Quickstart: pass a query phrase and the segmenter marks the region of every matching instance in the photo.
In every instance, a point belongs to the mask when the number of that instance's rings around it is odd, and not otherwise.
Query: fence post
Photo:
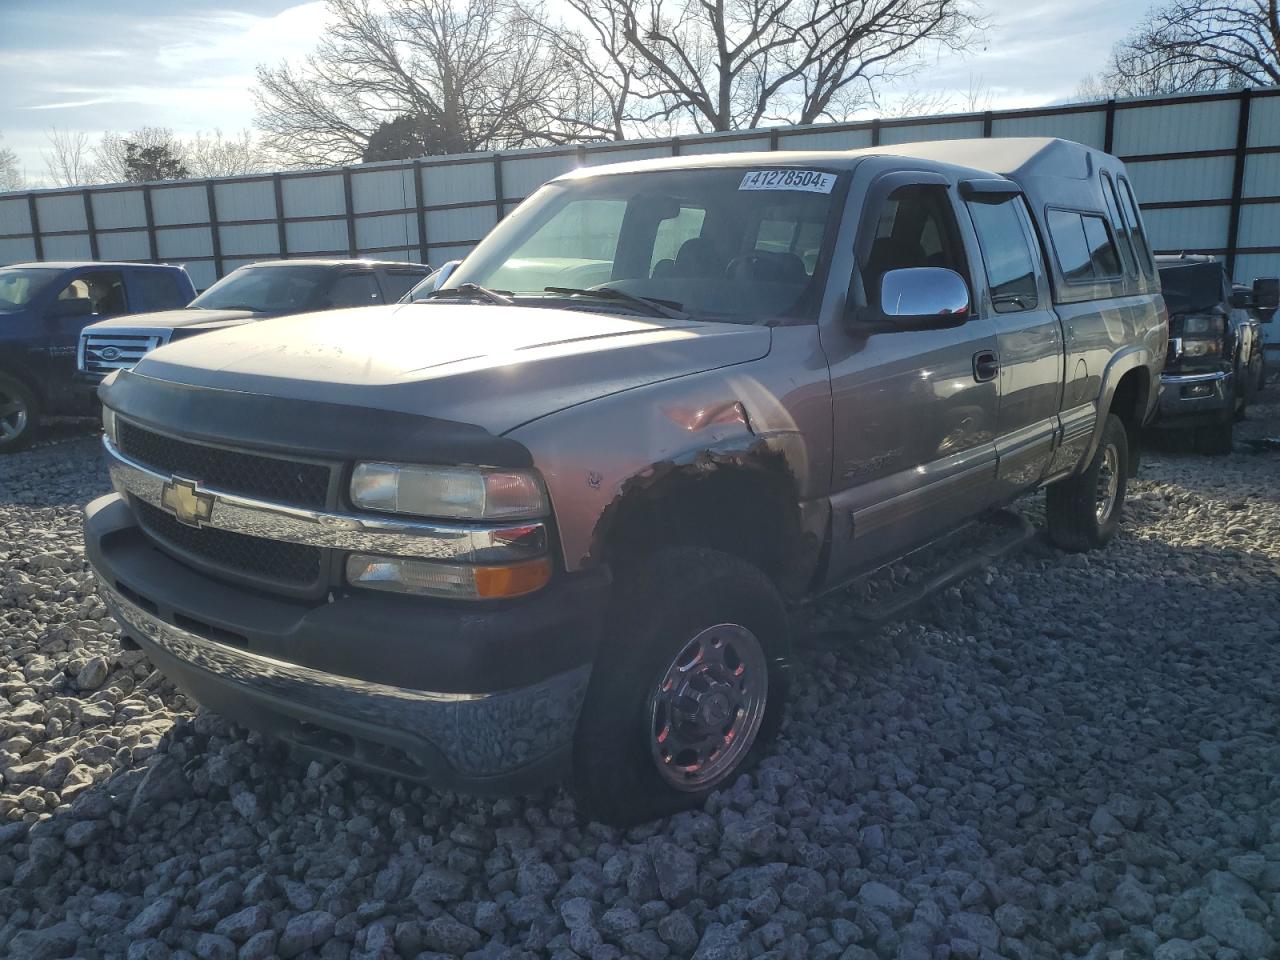
[[[877,118],[872,119],[870,127],[871,137],[871,145],[875,147],[880,145],[881,137],[881,120],[878,116]]]
[[[1113,153],[1114,133],[1116,110],[1116,102],[1115,98],[1110,98],[1106,101],[1105,112],[1104,137],[1104,152],[1109,153]]]
[[[156,234],[150,184],[144,184],[142,188],[145,218],[149,251],[149,258],[152,263],[157,262],[159,258],[157,236]]]
[[[349,168],[344,167],[342,171],[343,183],[345,216],[348,246],[348,255],[353,259],[357,257],[356,226],[354,216],[353,202],[352,175]]]
[[[214,180],[206,180],[206,194],[209,217],[209,224],[211,243],[216,279],[221,279],[223,275],[223,261],[221,248],[219,223],[217,211]]]
[[[35,193],[29,193],[27,197],[28,203],[29,219],[31,228],[35,258],[38,261],[43,260],[43,245],[40,228]]]
[[[502,173],[502,161],[500,152],[494,152],[492,161],[496,212],[496,220],[500,222],[504,216],[504,191]]]
[[[82,193],[86,224],[89,241],[91,259],[96,260],[100,259],[98,239],[96,233],[94,214],[90,192],[86,188]]]
[[[287,258],[288,248],[283,199],[282,180],[281,174],[275,172],[272,176],[274,194],[276,223],[278,239],[279,255],[282,259]]]
[[[983,138],[991,138],[993,130],[993,114],[991,110],[988,110],[983,113]]]
[[[1252,91],[1249,87],[1241,90],[1239,96],[1237,138],[1235,149],[1234,169],[1226,251],[1226,265],[1228,276],[1234,281],[1239,238],[1240,216],[1247,159]]]
[[[421,159],[416,159],[413,163],[415,209],[417,222],[420,263],[429,265],[429,253],[427,232],[426,215],[424,204],[422,178],[423,165]]]

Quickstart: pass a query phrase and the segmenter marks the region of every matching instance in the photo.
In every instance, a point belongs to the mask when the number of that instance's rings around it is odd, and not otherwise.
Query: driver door
[[[829,577],[832,584],[857,576],[944,533],[988,506],[993,497],[997,464],[995,440],[999,394],[996,328],[977,308],[979,286],[957,215],[955,184],[930,171],[884,173],[870,184],[859,223],[852,290],[860,286],[868,303],[879,303],[882,277],[890,270],[914,267],[944,267],[959,273],[969,288],[970,318],[959,326],[943,329],[860,332],[858,316],[822,330],[823,346],[830,365],[833,409],[832,547]]]
[[[81,331],[87,326],[98,321],[130,312],[124,277],[120,271],[99,270],[81,273],[67,283],[45,310],[42,354],[46,368],[42,378],[52,395],[58,396],[70,391],[76,369],[76,355]]]

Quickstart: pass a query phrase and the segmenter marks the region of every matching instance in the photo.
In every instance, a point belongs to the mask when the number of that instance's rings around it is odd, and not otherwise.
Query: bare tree
[[[1140,95],[1255,85],[1280,84],[1280,9],[1274,0],[1175,0],[1150,10],[1143,22],[1115,47],[1100,84],[1111,95]]]
[[[600,34],[619,32],[636,79],[633,96],[659,107],[665,116],[681,116],[702,132],[755,127],[766,121],[812,123],[824,119],[842,119],[871,102],[876,88],[884,81],[903,74],[929,49],[961,50],[971,42],[982,22],[958,0],[568,0],[570,6]]]
[[[300,64],[258,67],[257,124],[267,135],[268,144],[287,163],[304,166],[358,160],[364,155],[372,135],[385,123],[404,116],[423,130],[439,132],[438,152],[450,153],[578,140],[593,125],[574,122],[574,100],[590,86],[559,47],[546,44],[541,9],[512,0],[390,0],[375,5],[368,0],[328,0],[333,23],[314,54]]]
[[[0,192],[24,190],[26,184],[25,177],[19,163],[16,153],[10,148],[0,146]]]
[[[90,145],[88,135],[81,131],[61,131],[53,127],[46,133],[50,148],[42,152],[47,168],[47,177],[55,186],[66,187],[102,182]]]
[[[215,129],[210,135],[198,131],[194,138],[183,142],[183,159],[193,177],[226,177],[260,172],[267,167],[267,159],[249,130],[243,130],[238,134],[224,137],[221,130]]]

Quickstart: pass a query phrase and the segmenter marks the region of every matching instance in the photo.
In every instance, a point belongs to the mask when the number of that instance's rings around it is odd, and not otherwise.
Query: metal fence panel
[[[1280,196],[1280,152],[1249,155],[1246,160],[1243,184],[1243,197]],[[1280,244],[1280,224],[1272,241]]]
[[[1239,230],[1239,243],[1241,247],[1260,247],[1271,246],[1280,248],[1280,202],[1249,204],[1242,207],[1240,215]]]
[[[518,157],[502,160],[502,179],[505,198],[523,198],[528,196],[544,183],[551,179],[575,168],[579,164],[574,153],[541,157]]]
[[[494,171],[492,159],[466,160],[455,164],[435,163],[423,168],[425,200],[428,205],[494,200]]]
[[[800,133],[785,133],[779,137],[778,146],[779,150],[815,151],[859,149],[872,146],[872,134],[869,127],[863,128],[841,129]]]
[[[216,184],[214,192],[217,215],[220,222],[268,219],[275,219],[275,203],[273,185],[269,179],[262,180],[233,181]]]
[[[82,231],[87,229],[83,199],[81,193],[57,193],[36,197],[36,210],[41,232]]]
[[[1235,162],[1232,156],[1203,157],[1150,161],[1132,161],[1127,165],[1140,204],[1176,201],[1189,201],[1213,199],[1229,200],[1232,193]]]
[[[1230,211],[1226,205],[1205,207],[1186,207],[1148,210],[1144,212],[1143,218],[1154,247],[1161,252],[1214,252],[1224,250]]]
[[[187,186],[152,188],[151,195],[154,224],[159,225],[170,225],[203,223],[209,220],[208,194],[203,184]],[[142,217],[133,225],[145,225],[145,212],[140,210]]]
[[[98,238],[99,258],[110,261],[146,261],[149,256],[149,242],[146,230],[105,233]],[[86,234],[84,239],[87,246],[88,238]]]
[[[180,261],[192,258],[211,258],[213,254],[212,236],[210,228],[201,226],[171,229],[157,231],[157,248],[160,259],[171,261]]]
[[[497,220],[495,208],[491,205],[475,207],[465,207],[454,209],[430,211],[426,215],[428,235],[432,246],[440,244],[465,243],[473,243],[481,239],[493,227]]]
[[[983,137],[983,122],[978,120],[929,123],[917,123],[886,126],[881,130],[880,144],[895,144],[963,138]]]
[[[319,221],[291,222],[286,224],[286,240],[289,253],[295,255],[327,253],[345,256],[348,244],[348,238],[345,220],[321,220]]]
[[[42,245],[43,249],[41,260],[48,261],[73,260],[87,260],[92,258],[88,234],[68,234],[43,237]]]
[[[224,259],[242,255],[259,258],[273,258],[279,255],[277,226],[272,224],[230,225],[220,225],[219,233]]]
[[[129,228],[145,228],[147,224],[144,195],[141,189],[90,193],[95,229],[102,230]],[[85,222],[82,195],[75,195],[68,198],[70,202],[69,209],[76,204],[80,205],[77,228],[84,229],[88,226]],[[45,224],[43,208],[41,214],[41,226]]]
[[[992,137],[1031,137],[1050,136],[1073,140],[1100,149],[1105,148],[1106,109],[1101,108],[1085,112],[1051,115],[1025,115],[1006,117],[992,117]]]
[[[388,248],[397,247],[401,248],[416,247],[418,234],[416,216],[412,214],[390,214],[386,215],[361,218],[355,221],[356,240],[358,248],[363,251],[384,251]]]
[[[1121,156],[1178,152],[1190,149],[1202,150],[1235,148],[1238,122],[1238,101],[1233,99],[1204,101],[1193,100],[1146,107],[1123,107],[1118,110],[1112,151]]]
[[[346,214],[343,178],[340,174],[282,179],[282,185],[284,212],[286,217],[323,216]]]
[[[379,169],[372,171],[353,171],[351,175],[353,212],[357,214],[410,208],[416,205],[413,177],[413,167],[405,168]]]
[[[1128,158],[1134,188],[1146,208],[1154,243],[1161,250],[1199,249],[1218,252],[1241,279],[1280,255],[1280,238],[1271,218],[1280,193],[1280,87],[902,120],[881,120],[482,154],[202,181],[31,192],[0,199],[0,262],[92,257],[186,262],[201,288],[244,262],[290,256],[359,254],[440,262],[462,254],[543,182],[581,163],[589,166],[673,155],[764,150],[836,150],[957,137],[1052,135],[1082,141]]]

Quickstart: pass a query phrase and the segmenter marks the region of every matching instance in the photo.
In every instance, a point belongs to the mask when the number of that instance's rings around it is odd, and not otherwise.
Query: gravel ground
[[[0,462],[0,952],[16,957],[502,957],[899,958],[1058,957],[1258,960],[1280,951],[1280,722],[1277,645],[1280,640],[1280,452],[1254,452],[1248,441],[1280,433],[1280,403],[1254,409],[1228,459],[1165,451],[1148,457],[1117,543],[1101,554],[1068,557],[1035,541],[895,624],[835,644],[849,598],[824,600],[814,620],[827,637],[802,649],[793,705],[778,746],[762,765],[697,811],[627,832],[580,823],[563,792],[499,801],[459,797],[302,759],[195,709],[135,653],[123,652],[85,571],[79,529],[81,504],[106,488],[94,438],[65,429],[55,442]]]

